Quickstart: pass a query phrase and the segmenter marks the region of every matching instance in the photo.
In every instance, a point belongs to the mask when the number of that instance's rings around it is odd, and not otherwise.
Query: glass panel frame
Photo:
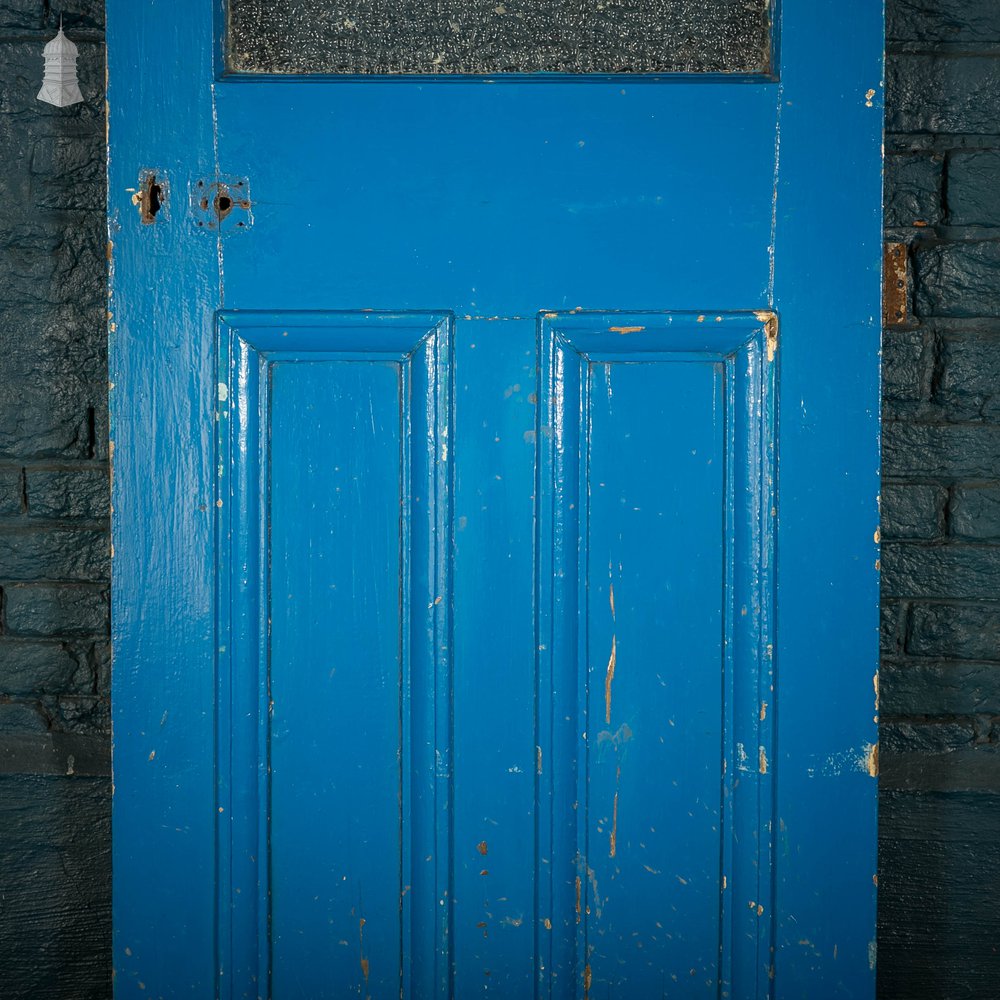
[[[465,6],[427,0],[218,0],[217,76],[225,80],[432,81],[446,80],[537,81],[598,80],[677,80],[772,81],[778,78],[778,0],[579,0],[572,5],[566,0],[470,0]],[[411,12],[394,33],[385,34],[384,27],[359,28],[358,7],[369,15],[367,23],[383,25],[391,8]],[[580,14],[560,37],[555,17],[573,5]],[[304,8],[298,34],[282,29],[291,23],[287,13],[298,4]],[[434,12],[429,32],[417,33],[418,17]],[[712,8],[726,23],[697,23]],[[456,8],[460,19],[486,15],[486,27],[453,17]],[[617,27],[618,46],[603,44]],[[235,60],[232,52],[242,41],[242,52]],[[546,8],[526,16],[525,7]]]

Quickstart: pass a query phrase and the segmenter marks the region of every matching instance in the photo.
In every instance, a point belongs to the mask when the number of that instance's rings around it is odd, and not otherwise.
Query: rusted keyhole
[[[158,214],[165,204],[166,196],[166,184],[152,171],[144,171],[140,178],[139,190],[132,198],[139,208],[141,220],[143,224],[151,224],[155,222]]]
[[[197,181],[192,200],[194,215],[193,221],[197,227],[211,230],[230,227],[239,228],[248,228],[252,221],[249,216],[251,204],[247,194],[247,181],[233,178],[227,181],[218,180],[214,181],[202,180]],[[236,210],[241,210],[236,217],[224,226],[225,220]]]
[[[220,190],[215,197],[215,213],[220,221],[228,216],[233,208],[233,200],[225,190]]]

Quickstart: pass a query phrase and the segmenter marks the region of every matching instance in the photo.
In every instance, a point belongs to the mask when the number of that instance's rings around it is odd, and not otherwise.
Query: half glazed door
[[[472,4],[344,1],[110,0],[112,405],[115,448],[115,969],[120,996],[268,998],[871,997],[874,979],[879,271],[880,252],[881,6],[862,0],[751,0]]]

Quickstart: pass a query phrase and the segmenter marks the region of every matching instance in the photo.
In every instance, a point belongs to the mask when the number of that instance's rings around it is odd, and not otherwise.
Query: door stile
[[[877,835],[877,747],[878,593],[879,393],[882,137],[884,84],[883,1],[852,3],[849,13],[835,0],[784,0],[781,11],[781,90],[778,138],[780,168],[775,188],[771,306],[781,317],[780,517],[776,528],[778,553],[775,657],[781,664],[776,735],[775,997],[874,995],[876,959]],[[830,26],[844,24],[847,15],[852,28],[849,45]]]

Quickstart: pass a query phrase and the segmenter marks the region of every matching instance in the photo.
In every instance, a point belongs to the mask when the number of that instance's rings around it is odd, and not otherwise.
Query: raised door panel
[[[540,917],[551,931],[542,952],[557,996],[585,993],[620,998],[669,994],[751,996],[768,975],[771,910],[771,645],[773,538],[775,317],[768,315],[578,314],[546,317],[541,326],[543,359],[540,495],[539,866],[551,876],[542,882]]]
[[[348,994],[430,996],[439,977],[447,977],[451,712],[450,663],[450,322],[448,317],[364,315],[231,315],[220,321],[220,587],[220,845],[221,984],[236,996],[332,998]]]

